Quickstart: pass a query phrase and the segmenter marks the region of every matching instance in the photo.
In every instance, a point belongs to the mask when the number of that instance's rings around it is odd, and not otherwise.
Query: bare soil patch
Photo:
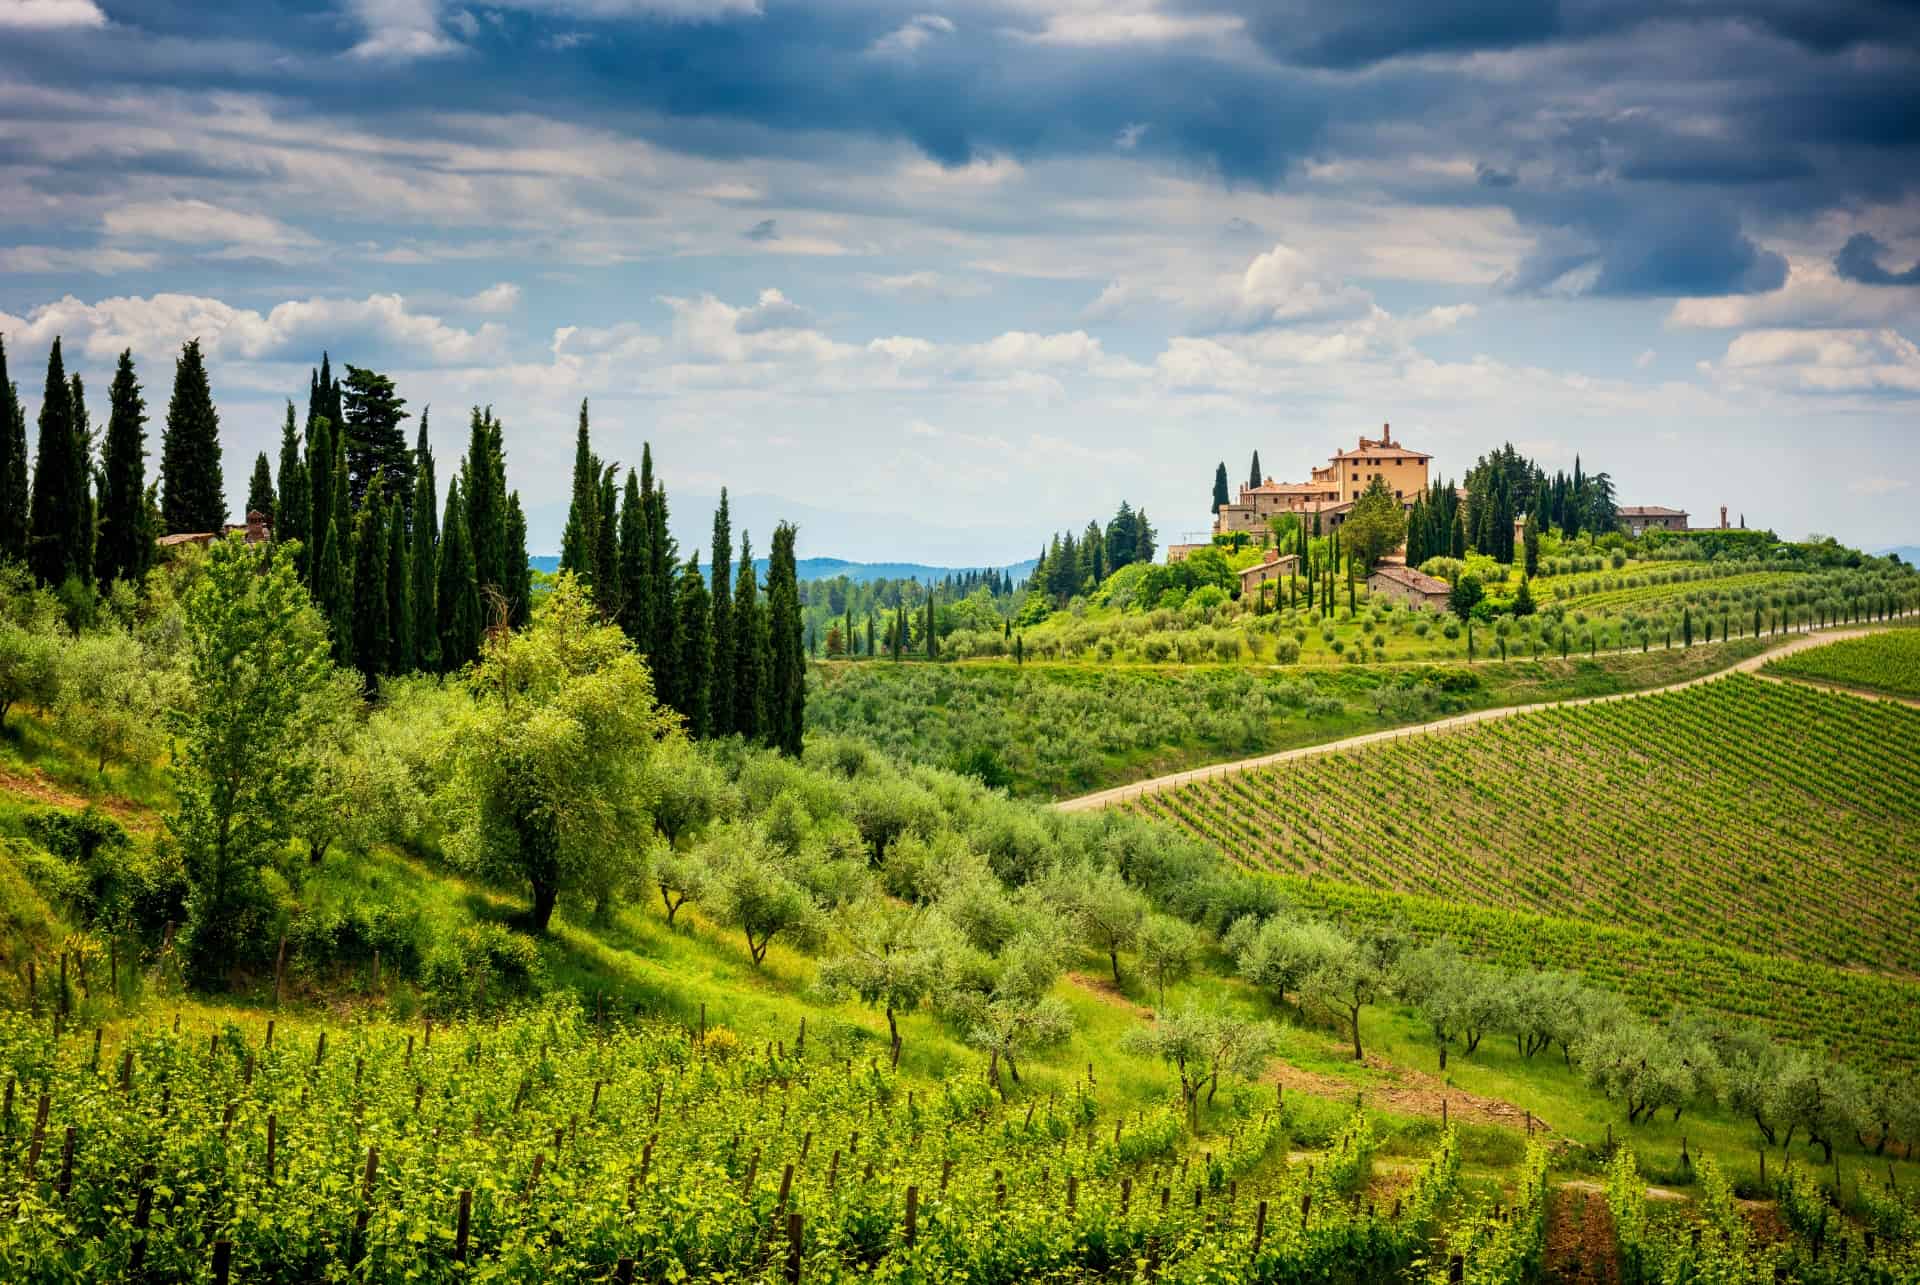
[[[1618,1285],[1619,1269],[1611,1217],[1603,1194],[1568,1184],[1555,1189],[1550,1199],[1544,1263],[1544,1280],[1562,1285]]]
[[[1123,1008],[1143,1020],[1152,1020],[1157,1014],[1152,1007],[1137,1003],[1127,996],[1109,977],[1077,972],[1067,972],[1067,980],[1076,986],[1095,995],[1104,1002]]]
[[[1526,1129],[1530,1114],[1523,1108],[1499,1099],[1475,1095],[1450,1086],[1432,1075],[1368,1055],[1362,1064],[1384,1078],[1366,1085],[1332,1075],[1305,1070],[1283,1062],[1270,1065],[1262,1081],[1323,1097],[1348,1097],[1360,1091],[1368,1105],[1403,1114],[1441,1117],[1444,1107],[1448,1121],[1464,1121]],[[1531,1116],[1532,1128],[1553,1135],[1552,1127],[1538,1116]]]

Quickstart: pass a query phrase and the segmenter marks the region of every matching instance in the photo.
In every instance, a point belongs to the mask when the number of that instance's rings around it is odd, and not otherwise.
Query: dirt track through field
[[[1188,784],[1313,756],[1339,752],[1397,739],[1440,734],[1481,723],[1544,710],[1627,700],[1679,691],[1738,673],[1756,674],[1767,661],[1820,645],[1866,635],[1888,626],[1843,628],[1803,635],[1782,646],[1741,661],[1726,669],[1660,687],[1633,692],[1486,709],[1418,725],[1363,734],[1334,741],[1195,768],[1056,802],[1051,806],[1065,812],[1098,810],[1130,799]]]

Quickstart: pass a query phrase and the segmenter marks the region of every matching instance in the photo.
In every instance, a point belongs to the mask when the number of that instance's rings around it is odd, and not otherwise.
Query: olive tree
[[[674,716],[656,703],[649,671],[621,629],[603,622],[587,590],[569,573],[562,573],[526,628],[492,635],[466,683],[472,699],[462,718],[449,799],[449,853],[464,867],[486,877],[523,883],[532,892],[527,927],[544,935],[563,892],[596,896],[637,876],[641,863],[631,835],[651,827],[644,805],[644,770],[662,742],[679,734]]]
[[[1150,909],[1145,897],[1128,884],[1122,875],[1110,869],[1084,865],[1057,871],[1046,882],[1046,898],[1075,924],[1077,934],[1109,957],[1113,979],[1117,985],[1121,979],[1118,957],[1120,950],[1131,948]]]
[[[883,1008],[889,1028],[890,1046],[896,1049],[901,1045],[897,1016],[922,1005],[939,979],[948,932],[937,912],[926,906],[908,906],[878,896],[851,905],[841,916],[842,950],[820,968],[819,983],[831,996],[853,995],[868,1005]]]
[[[783,936],[802,949],[817,945],[826,936],[826,914],[814,888],[819,871],[808,868],[815,855],[806,846],[792,852],[770,840],[759,826],[736,825],[718,828],[700,848],[708,867],[705,896],[716,921],[742,931],[754,966],[762,968],[772,941]]]
[[[1206,1102],[1211,1103],[1222,1075],[1245,1077],[1257,1075],[1275,1043],[1272,1028],[1265,1023],[1240,1019],[1214,1009],[1203,1009],[1189,1002],[1176,1011],[1162,1015],[1145,1026],[1129,1029],[1121,1044],[1127,1051],[1160,1059],[1174,1068],[1190,1127],[1195,1127],[1204,1089]]]
[[[133,764],[149,762],[161,753],[166,743],[165,714],[184,695],[177,668],[157,664],[130,634],[114,626],[81,635],[66,646],[61,657],[58,693],[54,703],[56,721],[63,737],[89,754],[97,774],[104,775],[109,762]]]
[[[1164,1008],[1166,985],[1184,978],[1189,974],[1201,947],[1200,933],[1190,923],[1172,916],[1157,913],[1149,916],[1138,932],[1136,944],[1142,973],[1155,985],[1159,1004]]]
[[[1576,1048],[1578,1062],[1588,1085],[1610,1100],[1620,1100],[1627,1107],[1629,1123],[1651,1120],[1662,1107],[1673,1107],[1677,1112],[1695,1097],[1702,1084],[1699,1069],[1688,1061],[1685,1050],[1656,1025],[1635,1020],[1618,1020],[1597,1025],[1578,1041]]]

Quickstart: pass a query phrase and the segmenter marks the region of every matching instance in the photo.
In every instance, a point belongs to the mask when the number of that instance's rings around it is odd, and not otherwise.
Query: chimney
[[[1727,529],[1727,506],[1723,505],[1720,508],[1720,529]]]
[[[1386,446],[1392,446],[1391,429],[1390,423],[1383,423],[1383,433],[1382,444]]]

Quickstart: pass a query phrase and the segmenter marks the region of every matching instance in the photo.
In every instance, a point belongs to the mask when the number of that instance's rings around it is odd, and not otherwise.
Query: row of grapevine
[[[876,1065],[857,1067],[776,1042],[760,1052],[660,1024],[601,1029],[576,1010],[557,1006],[490,1025],[250,1033],[236,1027],[134,1034],[120,1042],[48,1035],[44,1023],[0,1019],[0,1163],[9,1216],[0,1226],[0,1279],[26,1281],[121,1279],[292,1281],[347,1278],[388,1280],[836,1279],[1018,1281],[1151,1273],[1165,1280],[1297,1280],[1396,1271],[1431,1250],[1458,1186],[1458,1145],[1450,1131],[1400,1205],[1388,1211],[1361,1205],[1373,1140],[1364,1116],[1354,1117],[1325,1154],[1289,1164],[1287,1109],[1242,1096],[1219,1137],[1190,1138],[1176,1105],[1115,1117],[1102,1113],[1087,1087],[1005,1104],[978,1077],[917,1086]]]

